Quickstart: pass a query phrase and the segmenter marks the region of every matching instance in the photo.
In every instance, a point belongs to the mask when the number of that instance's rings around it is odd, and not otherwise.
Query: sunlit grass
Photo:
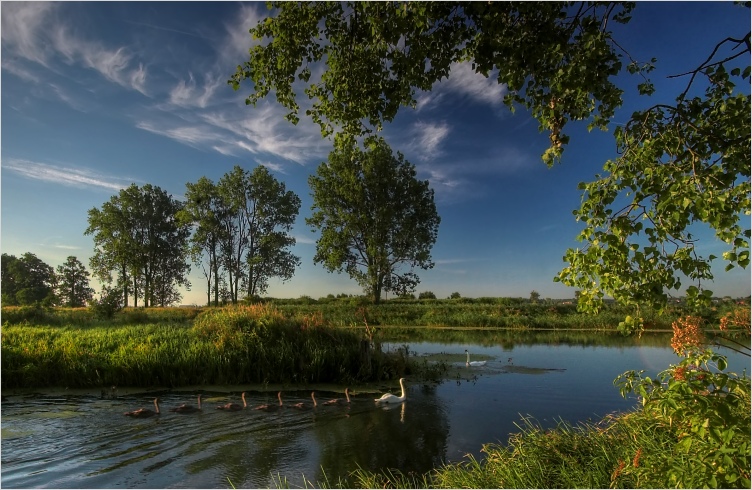
[[[380,355],[376,351],[370,359],[370,369],[363,369],[362,336],[357,332],[309,324],[301,325],[284,317],[272,307],[260,305],[206,310],[192,323],[170,322],[123,326],[64,326],[4,325],[2,331],[2,388],[58,386],[74,387],[127,386],[178,386],[207,384],[352,382],[377,379],[384,373],[399,369],[401,363],[393,366],[392,356]]]

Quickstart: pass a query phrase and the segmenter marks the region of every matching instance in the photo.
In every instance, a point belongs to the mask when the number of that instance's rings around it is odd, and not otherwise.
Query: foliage
[[[750,378],[724,372],[726,364],[725,358],[708,350],[704,352],[692,347],[680,363],[663,372],[654,380],[640,372],[629,371],[616,380],[623,395],[634,392],[643,398],[643,410],[651,416],[653,430],[668,431],[672,436],[669,444],[658,451],[641,453],[641,464],[625,468],[624,473],[632,476],[640,487],[683,487],[687,488],[750,487]]]
[[[635,113],[626,125],[615,132],[619,158],[604,164],[605,175],[597,175],[595,182],[579,184],[583,192],[581,207],[573,213],[586,226],[577,239],[586,243],[582,249],[569,249],[564,259],[569,265],[554,279],[581,289],[580,306],[587,311],[595,311],[602,305],[603,297],[608,294],[621,303],[656,308],[665,308],[669,291],[680,289],[687,280],[686,299],[699,305],[708,305],[713,294],[704,285],[713,279],[711,264],[717,256],[701,256],[695,236],[700,224],[712,230],[717,238],[730,247],[722,255],[728,269],[748,266],[750,229],[741,225],[741,215],[750,215],[750,68],[749,64],[750,36],[748,32],[742,39],[728,38],[720,42],[702,65],[683,75],[690,77],[686,89],[677,97],[674,105],[659,104]],[[704,78],[704,93],[694,94]]]
[[[530,294],[530,302],[535,303],[537,303],[540,299],[540,295],[537,291],[533,290]]]
[[[182,209],[178,212],[177,218],[182,224],[193,227],[188,253],[194,265],[199,266],[207,282],[207,305],[211,305],[212,291],[214,292],[214,305],[219,306],[220,245],[222,238],[221,216],[224,210],[218,195],[216,185],[206,177],[202,177],[195,183],[186,183],[185,203]],[[204,262],[205,256],[208,262]]]
[[[69,256],[64,264],[57,267],[57,296],[61,306],[70,307],[83,307],[92,299],[94,291],[89,285],[89,273],[81,262],[74,256]]]
[[[416,106],[416,92],[431,90],[434,83],[452,75],[452,68],[458,63],[470,63],[473,71],[487,77],[492,76],[509,88],[503,100],[512,110],[517,103],[529,109],[540,124],[540,129],[550,131],[551,145],[542,158],[550,165],[560,157],[568,138],[562,131],[568,121],[590,119],[590,127],[604,128],[621,100],[621,91],[609,81],[621,69],[621,63],[610,40],[609,21],[627,23],[632,4],[584,4],[576,8],[568,4],[543,2],[413,2],[346,2],[342,3],[304,2],[294,3],[272,2],[276,16],[261,20],[250,32],[253,37],[263,41],[250,49],[250,59],[240,65],[229,83],[237,90],[243,80],[251,80],[254,90],[245,102],[253,105],[273,92],[278,102],[290,111],[286,118],[297,124],[299,109],[294,84],[298,80],[306,87],[302,90],[313,103],[306,112],[320,127],[326,137],[340,127],[345,133],[358,135],[382,128],[383,122],[393,120],[401,106]],[[327,64],[320,77],[314,75],[320,62]]]
[[[103,286],[99,299],[93,299],[90,304],[89,308],[97,318],[104,319],[111,319],[114,315],[117,312],[123,308],[123,297],[122,292],[118,289]]]
[[[286,190],[284,183],[277,181],[264,166],[260,164],[250,173],[237,166],[222,177],[215,188],[210,180],[200,182],[201,187],[188,185],[190,203],[188,219],[199,225],[193,243],[210,252],[210,263],[215,279],[215,302],[220,295],[218,269],[220,263],[227,274],[230,298],[234,304],[238,302],[240,289],[246,289],[248,298],[265,293],[270,278],[277,277],[285,281],[292,277],[301,260],[288,250],[296,241],[289,233],[300,209],[300,199],[295,193]],[[217,247],[220,255],[212,261],[211,256],[217,254]]]
[[[103,204],[101,209],[93,208],[88,211],[88,227],[85,234],[94,236],[95,251],[90,264],[96,277],[106,284],[113,284],[113,272],[117,275],[116,288],[122,288],[123,304],[128,307],[130,291],[134,296],[134,305],[137,306],[139,295],[143,298],[145,306],[158,304],[164,306],[178,301],[180,296],[176,288],[179,284],[190,288],[187,276],[190,268],[186,261],[188,228],[177,221],[176,216],[182,205],[160,188],[147,183],[142,187],[133,184]]]
[[[427,181],[417,180],[415,168],[398,152],[396,158],[383,138],[370,137],[365,140],[365,150],[360,150],[354,140],[342,138],[329,156],[329,160],[318,167],[316,174],[308,177],[313,197],[312,216],[306,219],[307,224],[320,230],[322,234],[317,241],[314,262],[323,264],[328,271],[346,272],[360,284],[376,303],[380,302],[382,291],[393,291],[398,295],[413,291],[419,280],[414,268],[427,269],[433,267],[430,252],[436,240],[440,221],[434,201],[434,194]],[[400,269],[404,265],[408,266],[406,271]]]
[[[19,258],[3,253],[1,258],[2,270],[1,274],[2,300],[3,305],[25,305],[42,304],[46,306],[52,306],[57,300],[54,293],[56,278],[53,268],[38,258],[35,254],[28,252]]]
[[[425,292],[420,292],[418,296],[418,299],[437,299],[436,295],[431,291],[423,291]]]

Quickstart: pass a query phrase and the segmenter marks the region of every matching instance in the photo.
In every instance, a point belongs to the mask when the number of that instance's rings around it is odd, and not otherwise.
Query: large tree
[[[434,201],[434,194],[427,181],[417,180],[414,166],[400,153],[395,157],[387,143],[382,138],[370,137],[365,140],[365,149],[361,151],[354,139],[342,139],[329,156],[328,162],[323,162],[309,179],[313,197],[312,216],[306,219],[307,224],[321,230],[321,236],[317,241],[314,262],[323,264],[328,271],[346,272],[360,284],[377,304],[383,291],[394,291],[397,295],[412,292],[419,281],[415,268],[427,269],[433,267],[430,251],[436,240],[440,221]]]
[[[95,208],[89,210],[89,226],[84,233],[94,235],[95,253],[91,260],[91,265],[95,275],[109,285],[113,280],[113,272],[118,275],[117,285],[123,288],[124,305],[128,306],[129,291],[134,294],[134,306],[138,305],[138,296],[142,297],[144,306],[160,305],[164,306],[178,300],[177,286],[190,286],[187,277],[190,267],[186,262],[189,228],[177,221],[177,214],[183,206],[159,187],[146,184],[142,187],[133,184],[103,204],[102,210]]]
[[[181,222],[192,227],[193,231],[190,239],[189,254],[194,264],[200,267],[206,280],[207,290],[207,304],[211,304],[213,290],[215,306],[219,305],[220,287],[221,250],[220,246],[223,241],[222,217],[228,210],[219,197],[216,185],[206,177],[202,177],[195,183],[186,183],[185,203],[178,216]]]
[[[276,277],[284,281],[289,280],[294,274],[296,267],[300,265],[300,259],[288,249],[296,244],[295,238],[289,235],[301,205],[300,199],[293,191],[287,191],[284,183],[275,179],[265,166],[261,165],[255,168],[248,176],[247,204],[244,210],[244,215],[251,232],[249,236],[249,252],[246,257],[248,272],[246,283],[248,296],[253,297],[267,291],[269,278]]]
[[[52,305],[56,303],[54,292],[56,277],[53,268],[41,260],[34,253],[26,252],[20,258],[3,253],[1,258],[2,270],[0,279],[2,291],[2,304],[7,305],[30,305],[37,304]]]
[[[612,37],[611,22],[628,23],[634,3],[525,2],[349,2],[343,3],[273,2],[274,14],[249,30],[258,42],[229,82],[237,90],[245,79],[254,82],[246,104],[254,104],[271,93],[289,110],[288,119],[297,123],[299,110],[296,91],[301,87],[313,105],[306,111],[327,136],[339,128],[342,134],[360,134],[380,129],[383,123],[393,120],[401,106],[415,106],[417,92],[430,90],[434,83],[450,75],[454,63],[469,63],[477,73],[493,77],[508,87],[505,104],[526,107],[539,122],[540,130],[549,132],[551,144],[542,157],[549,166],[559,159],[569,138],[562,131],[569,121],[586,120],[588,127],[605,129],[622,100],[622,90],[611,81],[623,68],[640,75],[639,91],[646,96],[655,91],[647,76],[656,61],[637,62]],[[666,303],[666,290],[680,287],[682,275],[694,282],[687,291],[688,296],[707,300],[713,293],[703,290],[703,281],[711,278],[710,263],[716,257],[699,255],[692,232],[697,223],[710,227],[730,247],[723,257],[729,267],[749,263],[749,228],[740,226],[740,217],[749,210],[750,181],[749,76],[750,31],[734,34],[708,50],[710,57],[699,67],[688,67],[688,86],[673,105],[656,105],[634,114],[628,123],[614,132],[621,157],[604,165],[605,175],[583,186],[583,205],[576,215],[587,224],[580,238],[587,243],[583,249],[566,252],[567,266],[557,279],[582,289],[579,305],[595,311],[606,294],[624,303],[660,307]],[[611,208],[626,199],[626,207]]]
[[[57,267],[57,295],[60,305],[70,307],[81,307],[86,306],[93,296],[94,290],[90,287],[89,278],[90,274],[84,265],[74,256],[69,256],[64,264]]]
[[[208,272],[214,279],[215,302],[221,295],[219,271],[220,264],[226,274],[230,298],[233,303],[238,302],[240,290],[245,290],[249,298],[265,293],[271,278],[276,277],[284,281],[291,279],[301,260],[290,251],[296,240],[289,234],[299,212],[300,199],[294,192],[286,190],[285,184],[274,178],[265,166],[259,165],[249,172],[238,166],[222,176],[215,186],[207,178],[194,185],[188,184],[186,215],[196,226],[193,238],[195,252],[206,253],[209,257]]]

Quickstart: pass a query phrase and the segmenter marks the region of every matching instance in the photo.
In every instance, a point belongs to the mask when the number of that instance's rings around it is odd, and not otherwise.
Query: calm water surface
[[[622,400],[612,381],[625,370],[642,369],[655,374],[678,360],[669,348],[650,346],[648,342],[630,340],[619,346],[570,345],[566,344],[499,345],[456,343],[410,343],[410,350],[422,354],[461,354],[468,348],[476,358],[490,359],[484,367],[466,369],[462,362],[461,377],[439,384],[409,383],[406,403],[387,409],[373,404],[373,394],[355,392],[350,407],[321,406],[303,413],[289,408],[272,414],[250,410],[232,413],[215,410],[216,405],[239,400],[239,393],[204,393],[204,410],[197,414],[175,414],[166,410],[184,402],[195,404],[194,393],[160,393],[163,415],[142,420],[123,417],[122,412],[141,407],[153,408],[150,396],[141,394],[108,399],[92,396],[11,395],[2,404],[2,449],[1,485],[6,488],[33,487],[68,488],[228,488],[231,482],[236,487],[273,487],[281,477],[291,486],[304,486],[303,476],[313,483],[329,478],[333,483],[358,467],[374,470],[389,468],[423,472],[443,463],[461,460],[467,453],[479,456],[482,443],[505,442],[525,414],[534,417],[542,426],[554,426],[560,418],[573,422],[599,418],[606,414],[630,409],[636,400]],[[247,397],[250,406],[275,401],[273,393],[250,391]],[[285,404],[309,400],[310,391],[284,391]],[[730,370],[740,372],[749,366],[749,359],[730,357]],[[329,391],[316,393],[320,402],[338,395]],[[397,383],[383,388],[398,394]]]

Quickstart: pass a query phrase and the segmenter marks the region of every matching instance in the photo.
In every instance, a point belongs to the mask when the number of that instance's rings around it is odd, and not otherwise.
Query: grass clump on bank
[[[110,386],[161,386],[172,387],[207,384],[281,383],[300,383],[372,381],[399,376],[409,369],[409,362],[402,356],[388,356],[364,346],[362,336],[357,332],[326,327],[316,323],[288,319],[270,305],[209,309],[200,313],[192,323],[183,321],[133,325],[45,326],[4,324],[2,331],[2,388],[60,387],[83,388]]]

